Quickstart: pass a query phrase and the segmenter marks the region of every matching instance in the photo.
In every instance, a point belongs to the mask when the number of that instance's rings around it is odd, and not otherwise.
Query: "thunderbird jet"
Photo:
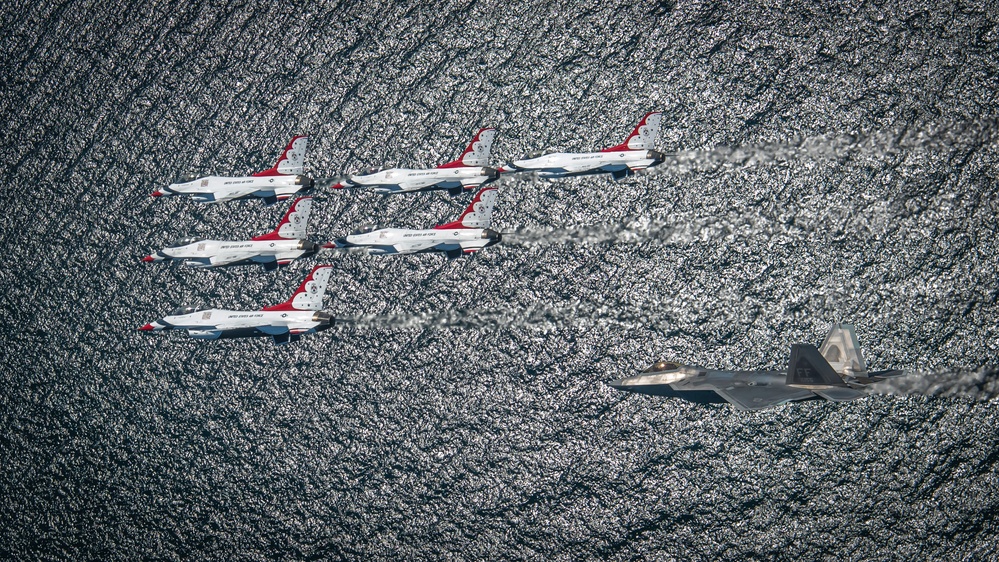
[[[834,402],[848,401],[867,396],[866,387],[887,378],[901,376],[904,372],[896,370],[869,372],[852,325],[846,324],[833,324],[825,340],[819,348],[809,344],[795,344],[791,346],[790,360],[786,371],[721,371],[669,362],[658,362],[636,375],[612,381],[610,385],[620,390],[678,398],[697,403],[729,403],[739,410],[760,410],[793,401],[822,398]]]
[[[650,112],[643,118],[623,143],[597,152],[575,153],[534,153],[523,159],[514,161],[500,169],[501,173],[518,172],[536,172],[540,178],[558,178],[609,173],[613,179],[618,180],[661,163],[665,160],[665,154],[655,150],[655,144],[659,131],[662,118],[661,112]]]
[[[313,178],[303,175],[304,161],[308,143],[308,136],[296,136],[289,143],[275,165],[271,168],[245,177],[228,177],[208,176],[174,184],[152,193],[153,197],[180,195],[189,196],[195,201],[203,203],[215,203],[237,199],[260,198],[267,204],[272,204],[279,200],[285,200],[298,193],[311,190],[315,184]]]
[[[158,262],[170,260],[183,260],[184,265],[199,268],[259,264],[269,271],[288,264],[297,259],[313,255],[320,249],[319,245],[306,239],[308,222],[312,201],[312,197],[303,197],[294,201],[282,220],[274,231],[243,241],[225,241],[185,238],[142,259],[147,262]]]
[[[331,314],[321,311],[323,299],[332,269],[330,265],[321,265],[314,268],[286,303],[266,307],[258,311],[237,311],[184,306],[175,310],[168,316],[142,326],[141,331],[187,330],[191,338],[199,339],[217,339],[262,336],[271,336],[276,344],[286,344],[298,341],[302,335],[326,330],[333,325]]]
[[[496,131],[492,128],[484,128],[478,132],[458,159],[431,169],[413,169],[395,168],[379,171],[365,175],[352,175],[347,179],[333,186],[332,189],[349,188],[369,188],[376,192],[387,194],[437,190],[446,190],[452,195],[458,195],[467,191],[472,191],[499,178],[500,174],[499,170],[487,166]]]
[[[323,247],[330,248],[356,248],[363,249],[374,255],[423,253],[428,252],[442,252],[451,260],[466,254],[471,254],[486,247],[499,243],[503,237],[497,232],[490,229],[491,217],[497,194],[496,188],[483,188],[476,195],[468,207],[456,221],[425,230],[415,230],[391,228],[374,229],[374,227],[358,230]]]

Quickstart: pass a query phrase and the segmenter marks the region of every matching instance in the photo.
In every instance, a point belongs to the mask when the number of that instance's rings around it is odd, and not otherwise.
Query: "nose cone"
[[[616,379],[609,382],[608,385],[615,389],[622,390],[626,390],[626,378],[619,378],[621,379]]]
[[[155,257],[151,255],[147,255],[149,256],[145,256],[142,260],[144,262],[151,262],[156,261]]]
[[[148,323],[143,326],[137,329],[140,331],[153,331],[155,330],[155,326],[154,326],[150,323]]]
[[[160,197],[164,195],[163,191],[157,190],[151,194],[151,197]]]
[[[347,186],[342,182],[338,182],[330,187],[330,189],[343,189]]]

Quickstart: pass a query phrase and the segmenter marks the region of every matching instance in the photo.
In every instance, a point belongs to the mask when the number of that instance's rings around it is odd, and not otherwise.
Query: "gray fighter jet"
[[[760,410],[793,401],[821,398],[837,402],[854,400],[868,395],[867,387],[886,378],[904,375],[900,370],[868,371],[853,326],[848,324],[833,324],[825,340],[819,348],[809,344],[795,344],[791,346],[790,360],[786,371],[721,371],[660,361],[636,375],[612,381],[610,386],[626,391],[679,398],[697,403],[729,403],[739,410]]]

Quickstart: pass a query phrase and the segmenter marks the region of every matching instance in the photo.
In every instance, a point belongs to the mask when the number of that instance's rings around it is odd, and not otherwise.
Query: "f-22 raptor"
[[[287,199],[298,193],[311,190],[315,184],[313,178],[303,175],[305,154],[308,146],[308,136],[295,136],[289,143],[273,167],[246,177],[227,177],[211,176],[194,179],[180,183],[171,184],[167,187],[152,193],[153,197],[180,195],[191,197],[194,201],[202,203],[215,203],[237,199],[258,198],[268,204]]]
[[[320,249],[319,245],[307,239],[307,228],[312,202],[312,197],[305,197],[295,200],[275,230],[246,241],[225,241],[200,239],[191,237],[183,239],[142,259],[147,262],[158,262],[170,260],[182,260],[185,266],[200,268],[256,264],[262,265],[264,269],[269,271],[288,264],[297,259],[315,254]]]
[[[461,155],[455,160],[432,169],[413,169],[395,168],[383,170],[364,175],[353,175],[332,187],[333,189],[348,188],[368,188],[379,193],[388,194],[438,190],[447,190],[451,196],[474,190],[499,178],[500,172],[495,168],[491,168],[487,165],[496,131],[492,128],[484,128],[478,132]]]
[[[620,144],[597,152],[575,153],[534,153],[521,160],[516,160],[500,169],[501,173],[520,172],[536,172],[540,178],[558,178],[608,173],[617,181],[637,172],[662,163],[666,158],[664,154],[655,150],[655,143],[658,136],[662,117],[662,112],[651,112],[644,116],[631,134]]]
[[[868,395],[867,387],[884,379],[903,375],[903,371],[895,370],[869,372],[852,325],[846,324],[833,324],[825,340],[819,348],[809,344],[792,344],[787,371],[729,371],[713,370],[670,362],[658,362],[636,375],[616,380],[610,383],[612,387],[626,391],[678,398],[697,403],[729,403],[739,410],[760,410],[793,401],[821,398],[836,402],[855,400]]]
[[[298,341],[302,335],[326,330],[334,324],[331,314],[321,311],[323,299],[332,269],[328,264],[315,267],[292,296],[284,303],[266,307],[258,311],[241,311],[182,306],[163,318],[144,325],[138,330],[150,332],[169,330],[187,330],[190,337],[196,339],[214,339],[271,336],[276,344],[286,344]]]
[[[323,247],[328,248],[352,248],[365,249],[371,255],[426,253],[424,252],[442,252],[451,260],[466,254],[471,254],[501,241],[502,237],[500,233],[490,229],[492,212],[497,196],[497,189],[489,187],[481,189],[460,217],[454,222],[436,226],[432,229],[416,230],[392,228],[375,229],[374,227],[358,230]]]

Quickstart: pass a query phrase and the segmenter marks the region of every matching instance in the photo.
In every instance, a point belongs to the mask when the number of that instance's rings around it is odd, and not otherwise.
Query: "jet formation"
[[[788,365],[785,371],[725,371],[661,361],[635,375],[612,381],[610,386],[624,391],[676,398],[697,403],[728,403],[740,410],[759,410],[798,400],[821,399],[837,402],[854,400],[868,395],[870,385],[904,373],[896,370],[869,372],[852,324],[832,324],[825,339],[819,348],[809,344],[792,344]]]
[[[372,255],[440,253],[451,259],[475,253],[502,241],[502,234],[490,228],[498,191],[490,184],[506,174],[531,173],[546,179],[606,174],[616,181],[663,163],[667,156],[655,148],[663,113],[655,111],[646,114],[622,143],[593,152],[556,152],[534,153],[495,169],[488,164],[496,131],[492,128],[480,129],[456,160],[428,169],[393,168],[348,175],[331,189],[367,189],[384,195],[443,190],[454,196],[478,190],[464,212],[454,221],[427,229],[365,227],[322,246],[308,239],[307,227],[313,198],[305,196],[294,201],[274,231],[241,242],[185,238],[144,258],[148,262],[176,260],[195,268],[258,264],[268,271],[328,249],[362,250]],[[625,391],[671,397],[697,403],[728,403],[740,410],[759,410],[794,401],[816,399],[840,402],[867,396],[872,384],[904,374],[898,370],[868,371],[852,324],[833,324],[820,348],[809,344],[792,344],[786,370],[758,371],[725,371],[661,361],[636,374],[613,381],[610,386]],[[288,301],[252,312],[182,306],[166,316],[141,327],[142,331],[186,330],[193,339],[213,339],[270,336],[277,345],[295,342],[303,335],[329,329],[334,318],[320,309],[332,269],[331,265],[316,266]],[[316,181],[303,174],[308,136],[295,136],[272,168],[244,177],[209,176],[172,184],[152,196],[184,195],[199,203],[216,203],[240,199],[259,199],[269,204],[311,191]]]

